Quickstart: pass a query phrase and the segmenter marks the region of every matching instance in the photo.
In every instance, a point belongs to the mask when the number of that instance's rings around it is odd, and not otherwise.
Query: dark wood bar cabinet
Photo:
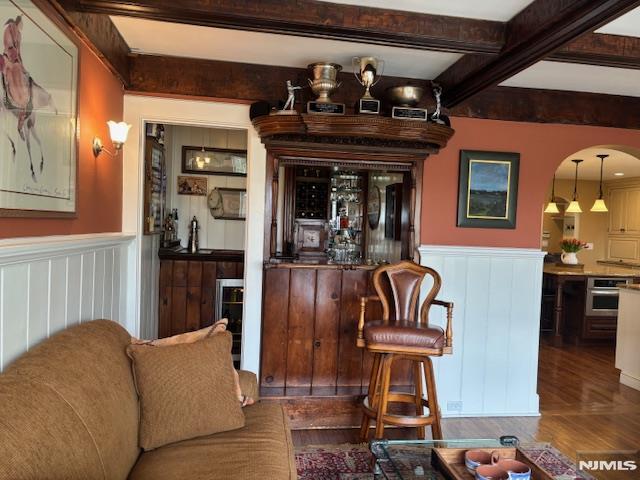
[[[360,115],[265,115],[252,120],[267,149],[263,305],[260,385],[262,396],[284,399],[295,427],[295,410],[311,399],[344,399],[352,406],[368,385],[372,359],[355,345],[360,297],[371,294],[370,277],[378,262],[414,258],[420,239],[420,215],[423,163],[430,154],[437,153],[454,133],[452,129],[442,124]],[[399,384],[411,388],[411,371],[399,361],[394,376]],[[368,313],[372,318],[382,313],[372,308]],[[389,211],[381,217],[379,209],[388,205]],[[344,248],[349,248],[349,255],[339,255]],[[348,417],[339,424],[352,422]],[[377,258],[371,252],[382,251]],[[373,182],[384,182],[374,188]]]

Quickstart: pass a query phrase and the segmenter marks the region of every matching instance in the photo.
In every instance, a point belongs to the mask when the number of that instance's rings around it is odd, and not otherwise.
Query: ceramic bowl
[[[500,467],[497,465],[481,465],[476,468],[475,476],[476,480],[509,480],[509,473],[505,469]]]
[[[531,476],[531,470],[528,465],[518,461],[510,459],[505,459],[497,462],[496,466],[508,472],[509,480],[530,480]]]
[[[481,465],[486,465],[491,463],[492,454],[488,452],[481,450],[468,450],[465,454],[465,465],[468,471],[473,475],[474,475],[477,467]]]

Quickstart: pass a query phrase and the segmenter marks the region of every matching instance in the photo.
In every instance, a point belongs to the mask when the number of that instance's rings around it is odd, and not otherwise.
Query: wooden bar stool
[[[372,280],[377,296],[361,297],[361,307],[358,329],[357,345],[370,351],[374,356],[368,392],[363,402],[363,417],[361,429],[361,439],[365,442],[368,438],[371,418],[375,420],[375,439],[382,439],[385,424],[417,428],[419,437],[425,438],[425,426],[431,426],[433,439],[443,439],[431,356],[439,356],[452,353],[452,321],[453,303],[435,299],[441,287],[441,276],[434,270],[409,261],[403,261],[398,263],[379,267],[373,274]],[[394,361],[401,358],[412,361],[415,385],[415,394],[391,391],[391,368]],[[446,330],[428,324],[429,309],[433,305],[445,307],[447,311]],[[387,410],[390,402],[415,404],[416,415],[389,414]],[[369,301],[381,302],[383,316],[381,320],[365,321],[366,306]],[[433,278],[433,285],[419,310],[418,305],[421,284],[428,274]],[[427,398],[423,396],[423,377]],[[429,413],[424,415],[424,407],[428,408]]]

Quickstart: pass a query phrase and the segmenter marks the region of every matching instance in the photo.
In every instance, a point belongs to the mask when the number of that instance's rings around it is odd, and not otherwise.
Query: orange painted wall
[[[446,148],[426,161],[423,180],[423,194],[421,226],[421,244],[502,247],[540,248],[541,231],[541,209],[555,170],[564,159],[583,148],[599,145],[624,145],[640,148],[640,131],[634,130],[584,126],[511,122],[463,118],[452,118],[452,127],[457,131]],[[512,230],[465,228],[456,228],[458,187],[459,154],[461,149],[519,152],[521,156],[518,197],[517,226]]]
[[[82,44],[79,54],[79,89],[78,112],[79,128],[77,216],[71,219],[54,219],[0,218],[0,238],[53,235],[79,234],[121,231],[122,220],[122,156],[111,157],[103,153],[96,161],[91,150],[92,137],[98,135],[109,148],[109,131],[105,121],[112,119],[120,121],[123,117],[123,89],[121,84],[87,47]]]

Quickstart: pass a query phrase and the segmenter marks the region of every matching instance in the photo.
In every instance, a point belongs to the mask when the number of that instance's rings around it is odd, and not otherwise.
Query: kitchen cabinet
[[[609,232],[612,234],[635,235],[640,235],[640,187],[632,187],[628,188],[611,188],[609,196]]]
[[[608,240],[608,258],[612,260],[633,261],[638,259],[639,251],[639,245],[640,241],[638,239],[626,237],[627,236],[610,236]]]

